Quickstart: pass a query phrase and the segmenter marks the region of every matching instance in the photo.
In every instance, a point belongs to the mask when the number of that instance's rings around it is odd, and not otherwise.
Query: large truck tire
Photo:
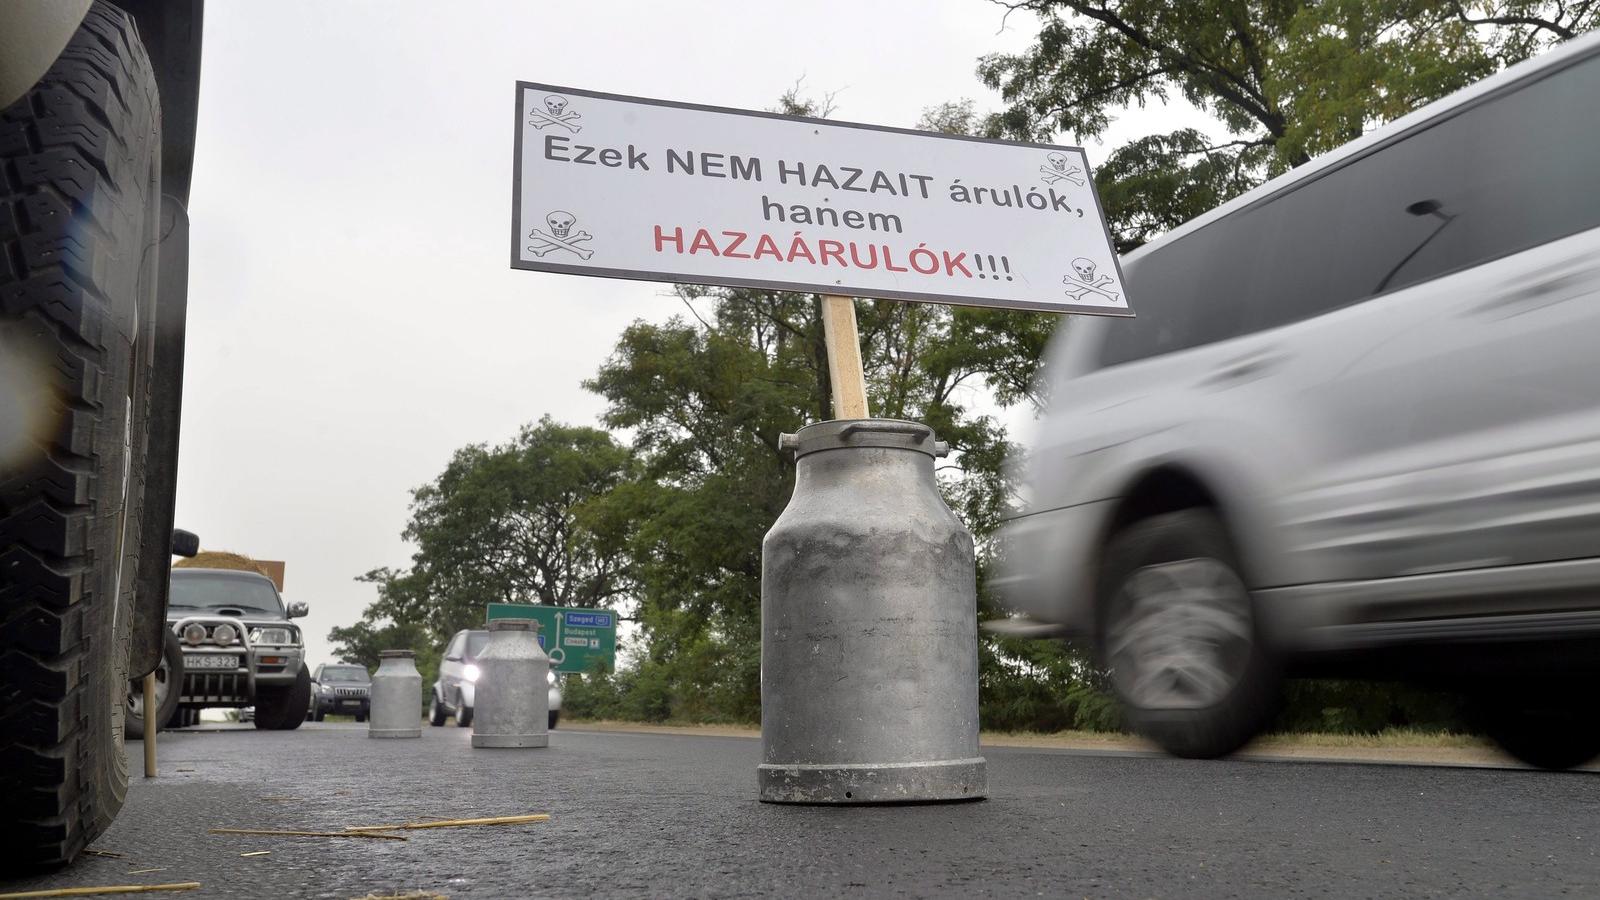
[[[128,687],[126,705],[124,712],[124,740],[143,740],[147,733],[147,719],[160,725],[160,729],[182,726],[173,724],[178,713],[184,675],[183,652],[177,636],[169,630],[164,633],[162,658],[155,670],[157,705],[154,718],[149,719],[144,708],[142,677],[130,677],[127,682]]]
[[[0,112],[0,792],[9,807],[0,821],[1,868],[33,868],[67,863],[108,827],[123,805],[129,779],[123,744],[123,716],[141,521],[146,424],[153,336],[143,325],[154,305],[160,186],[159,100],[149,58],[128,15],[97,2],[48,73],[29,93]]]
[[[309,673],[302,666],[293,684],[283,687],[257,689],[255,727],[260,730],[295,730],[305,721],[305,711],[309,706],[311,694]]]

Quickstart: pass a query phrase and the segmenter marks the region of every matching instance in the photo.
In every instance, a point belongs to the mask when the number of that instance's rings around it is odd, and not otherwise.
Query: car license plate
[[[204,654],[191,656],[185,660],[185,666],[201,669],[236,669],[242,664],[239,656],[228,654]]]

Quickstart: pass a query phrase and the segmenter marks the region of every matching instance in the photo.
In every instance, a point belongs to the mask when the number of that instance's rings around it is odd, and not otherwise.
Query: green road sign
[[[592,672],[598,659],[605,671],[613,671],[615,666],[617,614],[609,610],[502,603],[489,603],[487,609],[487,621],[508,618],[529,618],[540,622],[539,639],[540,645],[550,657],[553,672]]]

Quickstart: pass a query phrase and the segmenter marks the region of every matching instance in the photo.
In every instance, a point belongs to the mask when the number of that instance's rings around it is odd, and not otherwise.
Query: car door
[[[1342,210],[1326,223],[1334,267],[1319,279],[1364,278],[1380,296],[1339,317],[1345,330],[1325,329],[1320,338],[1362,347],[1334,377],[1306,388],[1307,409],[1342,409],[1353,430],[1329,440],[1339,450],[1330,469],[1309,472],[1286,520],[1298,552],[1338,579],[1372,579],[1600,556],[1600,404],[1594,348],[1600,339],[1599,174],[1589,154],[1600,134],[1595,117],[1570,114],[1600,92],[1600,63],[1592,57],[1490,96],[1346,167]]]
[[[461,659],[466,636],[466,631],[456,633],[448,645],[440,665],[439,676],[441,698],[447,703],[457,707],[460,703],[460,683],[463,667]]]

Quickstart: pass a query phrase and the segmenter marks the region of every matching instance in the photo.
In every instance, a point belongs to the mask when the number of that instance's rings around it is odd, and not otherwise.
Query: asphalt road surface
[[[1001,896],[1090,897],[1596,897],[1600,889],[1600,773],[1241,760],[1198,762],[1134,753],[988,748],[991,797],[978,803],[870,808],[772,806],[753,799],[759,742],[746,738],[558,730],[547,750],[472,750],[467,729],[424,727],[421,740],[369,740],[363,726],[328,723],[279,733],[216,726],[161,735],[161,778],[135,779],[123,815],[95,847],[124,857],[87,856],[55,875],[0,884],[0,891],[111,884],[199,881],[203,889],[170,897],[350,897],[423,890],[455,897]],[[546,812],[552,820],[534,825],[415,831],[407,841],[208,835],[215,826],[339,831],[347,825]],[[139,773],[141,744],[132,743],[129,767]]]

